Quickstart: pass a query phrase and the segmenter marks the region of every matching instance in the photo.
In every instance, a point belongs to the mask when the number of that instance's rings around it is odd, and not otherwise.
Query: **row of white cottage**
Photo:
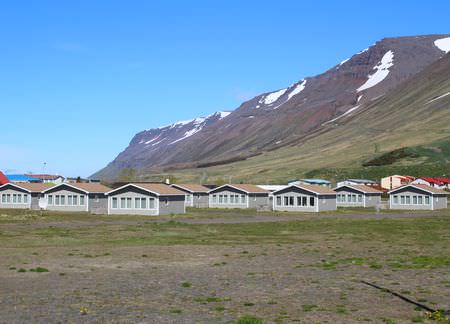
[[[371,187],[363,185],[345,185],[332,189],[323,186],[300,184],[283,187],[271,192],[263,187],[250,184],[228,184],[212,189],[196,184],[179,184],[169,185],[157,183],[129,183],[115,190],[98,183],[64,183],[57,185],[53,185],[38,183],[8,183],[0,187],[0,208],[24,208],[74,212],[81,211],[99,214],[127,214],[150,215],[179,214],[186,212],[186,207],[213,208],[244,208],[271,209],[277,211],[316,212],[336,210],[337,207],[372,207],[380,204],[382,192]],[[411,184],[396,189],[389,192],[389,205],[391,209],[430,210],[447,208],[447,198],[448,192],[425,185]]]

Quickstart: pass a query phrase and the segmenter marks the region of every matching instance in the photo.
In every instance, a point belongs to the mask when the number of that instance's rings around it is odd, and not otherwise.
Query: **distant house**
[[[450,179],[446,178],[437,177],[439,178],[434,178],[437,179],[439,182],[440,180],[443,184],[445,189],[450,189]]]
[[[372,187],[364,185],[343,185],[334,189],[336,193],[336,202],[338,207],[371,207],[376,206],[381,203],[381,196],[383,192]]]
[[[9,183],[9,181],[7,177],[3,174],[4,173],[0,171],[0,185],[2,185],[8,183]]]
[[[422,178],[418,178],[411,182],[411,184],[422,184],[441,189],[445,189],[449,188],[450,180],[445,178],[440,178],[424,177],[420,177]]]
[[[6,176],[11,183],[41,183],[42,181],[42,180],[37,178],[26,175],[20,174],[8,174]]]
[[[185,203],[186,207],[207,208],[209,205],[209,197],[208,192],[210,189],[204,186],[197,184],[172,184],[172,188],[173,187],[184,192],[185,192]]]
[[[381,186],[383,189],[390,190],[403,186],[404,186],[410,183],[415,180],[415,177],[409,176],[394,175],[386,177],[385,177],[381,179]]]
[[[300,184],[315,185],[323,186],[331,188],[331,182],[327,180],[321,179],[296,179],[294,180],[290,180],[288,181],[288,185],[296,185]]]
[[[269,191],[263,189],[253,184],[226,184],[209,191],[209,207],[214,208],[256,208],[258,209],[269,208]]]
[[[26,174],[26,176],[39,179],[44,183],[48,183],[59,184],[64,182],[65,178],[59,175],[41,174]]]
[[[360,185],[373,186],[377,185],[377,182],[372,180],[364,179],[346,179],[348,180],[341,181],[337,183],[337,187],[340,187],[346,185],[354,186],[355,185]]]
[[[40,183],[27,183],[10,183],[4,184],[0,186],[0,208],[21,209],[40,209],[40,201],[42,201],[43,197],[42,191],[49,189],[51,185]]]
[[[45,209],[50,210],[60,211],[81,212],[88,212],[96,214],[106,214],[108,209],[106,192],[110,191],[112,189],[97,183],[62,183],[43,191],[47,205]]]
[[[151,216],[173,214],[181,214],[185,213],[185,192],[165,184],[159,183],[130,183],[122,186],[107,193],[108,199],[108,214],[125,214],[146,215]]]
[[[64,182],[69,183],[87,183],[92,182],[88,179],[87,179],[79,177],[67,177],[64,181]]]
[[[292,185],[278,191],[273,192],[274,199],[273,200],[273,210],[278,211],[310,212],[316,212],[336,210],[336,192],[325,186],[302,184]]]
[[[443,190],[422,184],[409,184],[389,191],[389,197],[390,195],[389,204],[391,209],[423,210],[430,210],[443,209],[447,208],[447,198],[449,193]]]

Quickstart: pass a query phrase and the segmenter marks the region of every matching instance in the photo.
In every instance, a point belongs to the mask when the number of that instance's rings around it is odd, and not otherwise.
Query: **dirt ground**
[[[0,224],[0,323],[92,323],[234,323],[244,315],[257,317],[264,323],[396,323],[429,322],[424,311],[394,296],[363,284],[361,280],[372,282],[436,309],[450,310],[450,221],[439,215],[415,215],[407,218],[357,220],[353,219],[293,220],[278,223],[262,222],[246,224],[186,224],[175,222],[159,224],[144,224],[140,221],[104,223],[76,226],[79,221],[66,220],[56,223],[44,223],[39,220]],[[187,222],[196,223],[195,217]]]

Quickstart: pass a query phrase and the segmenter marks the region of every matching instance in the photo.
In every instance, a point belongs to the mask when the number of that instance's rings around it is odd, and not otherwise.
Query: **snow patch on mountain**
[[[289,100],[294,96],[298,94],[304,90],[306,85],[307,80],[303,80],[301,83],[297,84],[293,90],[288,94],[288,100]]]
[[[151,146],[155,146],[161,143],[167,139],[165,138],[163,138],[163,139],[159,141],[152,144],[151,145]]]
[[[364,49],[356,54],[357,55],[359,55],[368,51],[369,49],[370,48],[365,48],[367,49]]]
[[[259,102],[260,103],[264,103],[265,105],[269,105],[277,101],[287,90],[287,88],[285,88],[271,93],[262,98]]]
[[[182,137],[175,140],[170,143],[169,144],[169,145],[174,144],[194,135],[195,134],[202,130],[206,123],[210,118],[218,117],[218,121],[226,117],[231,114],[231,112],[225,111],[219,111],[221,112],[216,112],[205,117],[199,117],[194,119],[189,122],[179,122],[173,125],[180,125],[180,123],[182,123],[181,125],[185,126],[191,123],[193,124],[191,129],[187,130],[183,135]]]
[[[344,60],[339,63],[339,67],[340,66],[344,64],[351,59],[349,58],[348,58]]]
[[[333,122],[351,113],[356,110],[361,106],[359,105],[356,106],[349,109],[349,110],[342,114],[322,124],[322,126]]]
[[[382,81],[388,76],[389,72],[389,68],[393,66],[394,55],[393,51],[389,50],[389,51],[385,53],[381,60],[374,68],[377,71],[373,74],[368,76],[368,80],[361,86],[356,91],[359,92],[370,88],[376,85]]]
[[[427,104],[428,104],[435,101],[450,95],[450,92],[449,92],[447,93],[446,93],[435,98],[427,102]]]
[[[446,53],[450,52],[450,37],[445,38],[439,39],[434,42],[435,46],[439,48],[442,51]]]
[[[170,145],[176,143],[185,139],[197,133],[202,130],[204,125],[203,122],[206,119],[204,118],[197,118],[194,120],[194,124],[193,128],[185,132],[183,136],[180,138],[176,140],[168,144]]]
[[[220,117],[220,119],[222,119],[226,117],[232,113],[233,112],[227,111],[222,111],[218,112],[212,115],[218,114]]]
[[[159,134],[159,135],[152,139],[145,142],[146,146],[147,145],[155,141],[161,137],[161,134]]]

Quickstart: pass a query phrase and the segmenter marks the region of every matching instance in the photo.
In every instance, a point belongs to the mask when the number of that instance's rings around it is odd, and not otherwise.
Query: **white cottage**
[[[447,199],[449,192],[436,188],[421,184],[410,184],[405,186],[394,189],[389,192],[389,201],[390,209],[417,210],[428,210],[445,209],[448,205]]]

